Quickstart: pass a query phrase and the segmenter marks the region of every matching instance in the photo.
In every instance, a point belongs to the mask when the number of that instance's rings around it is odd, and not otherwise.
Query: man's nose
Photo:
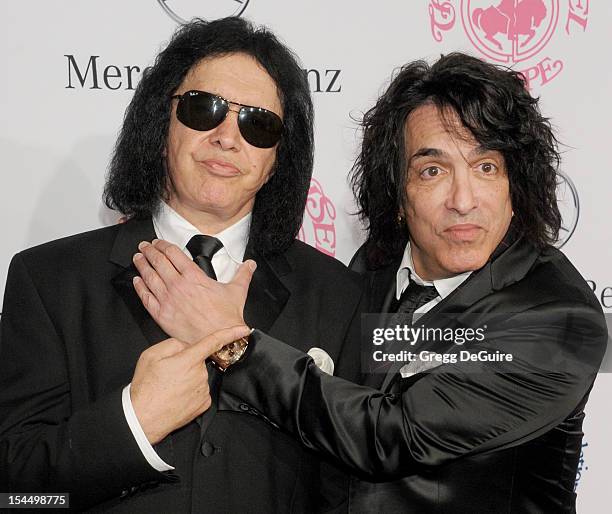
[[[477,194],[471,170],[462,170],[453,174],[453,179],[446,202],[446,207],[451,210],[463,215],[468,213],[477,207]]]
[[[211,143],[217,145],[224,150],[235,150],[239,149],[242,142],[240,131],[238,125],[238,116],[239,110],[237,109],[230,108],[225,118],[218,126],[214,128],[211,137]]]

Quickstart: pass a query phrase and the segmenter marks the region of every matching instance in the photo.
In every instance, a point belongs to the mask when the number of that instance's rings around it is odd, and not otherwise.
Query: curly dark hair
[[[104,191],[104,201],[108,207],[119,211],[130,217],[142,218],[154,214],[165,192],[168,178],[165,163],[164,152],[171,114],[171,98],[189,71],[203,59],[233,53],[245,53],[256,59],[277,85],[284,116],[284,130],[277,147],[275,163],[269,180],[257,193],[254,206],[249,244],[265,255],[280,252],[287,248],[297,236],[302,219],[313,166],[313,105],[306,77],[299,64],[297,57],[266,28],[257,28],[242,18],[230,17],[209,22],[197,18],[177,30],[166,47],[157,57],[153,66],[144,73],[126,113],[110,164]]]
[[[398,215],[406,200],[406,174],[405,123],[410,113],[424,104],[433,103],[442,113],[449,108],[457,114],[462,123],[485,149],[498,151],[503,155],[508,173],[511,199],[514,212],[513,227],[539,248],[557,240],[561,222],[556,196],[557,172],[560,160],[557,141],[548,119],[543,117],[538,107],[538,100],[529,94],[523,76],[517,72],[490,64],[471,56],[458,52],[444,55],[432,65],[420,60],[405,65],[397,71],[388,88],[363,118],[363,138],[361,151],[349,176],[359,207],[358,213],[368,229],[366,245],[369,265],[375,267],[388,263],[402,253],[409,236],[406,223],[398,223]]]

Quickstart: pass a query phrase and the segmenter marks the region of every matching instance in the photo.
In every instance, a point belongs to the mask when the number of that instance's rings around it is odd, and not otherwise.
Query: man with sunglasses
[[[246,279],[245,259],[256,259],[257,267],[246,301],[245,316],[249,323],[305,351],[325,340],[324,349],[337,364],[341,345],[362,293],[360,283],[343,265],[296,240],[308,192],[313,162],[313,110],[307,81],[293,54],[267,30],[255,28],[242,19],[230,18],[211,22],[195,21],[180,28],[143,77],[128,108],[111,163],[105,191],[106,203],[129,218],[125,223],[56,241],[19,253],[11,262],[5,294],[0,353],[0,492],[70,492],[71,507],[81,510],[90,507],[119,512],[312,512],[325,507],[323,491],[333,480],[319,481],[321,461],[248,408],[238,413],[218,410],[216,398],[222,373],[205,364],[199,341],[212,330],[207,307],[190,288],[179,301],[156,304],[152,294],[145,298],[145,308],[158,314],[157,324],[139,301],[145,258],[161,238],[171,242],[218,283]],[[239,342],[246,334],[238,326],[224,335]],[[168,266],[162,271],[169,282],[180,271]],[[195,284],[202,288],[200,274],[191,274]],[[164,283],[155,292],[163,297]]]

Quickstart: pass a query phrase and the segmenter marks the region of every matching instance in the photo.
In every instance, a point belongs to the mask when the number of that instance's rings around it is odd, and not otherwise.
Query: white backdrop
[[[55,238],[114,223],[118,216],[103,207],[100,199],[107,163],[123,114],[141,74],[177,26],[177,19],[198,16],[210,19],[244,10],[241,15],[273,29],[301,58],[308,72],[316,108],[316,147],[315,180],[301,238],[346,263],[363,238],[355,218],[349,214],[354,208],[346,179],[360,141],[356,123],[352,120],[370,107],[396,67],[416,58],[432,59],[442,53],[460,49],[523,70],[565,145],[562,170],[574,185],[578,203],[567,183],[562,189],[564,214],[568,230],[577,229],[562,248],[592,285],[606,312],[612,313],[612,236],[608,227],[612,212],[609,152],[612,129],[612,77],[609,54],[612,38],[612,2],[581,0],[430,0],[359,2],[349,0],[294,2],[275,0],[101,0],[84,2],[75,0],[22,1],[1,3],[0,38],[2,60],[0,150],[3,162],[0,214],[3,244],[0,254],[0,295],[3,291],[10,257],[19,250]],[[577,485],[579,513],[607,512],[606,470],[612,457],[607,395],[612,389],[611,376],[600,374],[589,403],[585,425],[584,460]],[[518,44],[511,41],[508,26],[499,22],[499,13],[514,15]],[[535,26],[532,40],[522,24]]]

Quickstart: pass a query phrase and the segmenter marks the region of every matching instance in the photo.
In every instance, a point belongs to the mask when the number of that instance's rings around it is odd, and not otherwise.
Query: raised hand
[[[134,256],[134,263],[140,274],[134,281],[134,287],[144,306],[155,321],[170,336],[191,343],[198,341],[207,335],[221,329],[238,325],[244,325],[243,312],[249,285],[256,266],[255,261],[247,261],[241,265],[232,281],[227,284],[220,283],[210,278],[189,258],[175,245],[162,240],[154,240],[152,244],[144,242],[139,245],[140,252]]]

